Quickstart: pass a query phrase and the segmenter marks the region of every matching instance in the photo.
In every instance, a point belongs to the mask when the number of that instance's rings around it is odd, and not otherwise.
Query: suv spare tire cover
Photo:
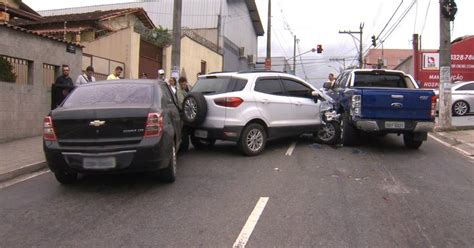
[[[190,125],[196,126],[200,124],[204,121],[207,114],[207,105],[206,100],[203,94],[199,92],[190,92],[186,97],[183,102],[183,111],[184,109],[183,118],[184,122]]]

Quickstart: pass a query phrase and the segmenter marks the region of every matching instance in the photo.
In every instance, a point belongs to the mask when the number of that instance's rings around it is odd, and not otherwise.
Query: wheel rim
[[[318,132],[318,137],[323,141],[328,141],[334,138],[336,131],[334,125],[330,123],[328,123],[322,127]]]
[[[466,114],[467,110],[467,104],[463,102],[457,102],[454,107],[455,113],[458,115],[462,115]]]
[[[247,146],[251,151],[255,152],[261,149],[263,145],[264,136],[263,135],[262,131],[258,129],[252,129],[248,134],[246,140]]]
[[[184,108],[184,113],[188,120],[193,120],[196,118],[197,114],[197,104],[196,100],[192,98],[188,98],[185,103]]]
[[[177,160],[176,153],[176,149],[173,145],[172,152],[172,159],[171,164],[173,175],[175,175],[177,170]]]

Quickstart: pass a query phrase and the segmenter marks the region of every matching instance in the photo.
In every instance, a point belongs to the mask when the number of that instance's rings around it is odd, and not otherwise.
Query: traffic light
[[[316,49],[317,53],[322,53],[323,50],[322,45],[318,44]]]
[[[374,34],[371,38],[372,38],[372,44],[375,48],[377,44],[376,43],[376,38]]]

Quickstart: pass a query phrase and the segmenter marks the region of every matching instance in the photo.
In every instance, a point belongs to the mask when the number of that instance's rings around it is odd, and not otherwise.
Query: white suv
[[[306,133],[317,133],[321,124],[321,102],[327,99],[314,87],[300,78],[282,72],[236,72],[232,73],[218,73],[200,76],[196,84],[183,103],[183,118],[190,128],[191,143],[197,148],[214,144],[216,140],[226,140],[238,142],[238,146],[244,154],[250,156],[259,154],[264,150],[267,139],[271,139],[290,136],[296,136]]]

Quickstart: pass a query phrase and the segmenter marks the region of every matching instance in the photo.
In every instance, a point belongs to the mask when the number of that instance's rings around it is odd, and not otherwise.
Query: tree
[[[16,77],[15,73],[12,72],[13,68],[9,61],[6,59],[2,57],[0,57],[0,81],[9,82],[14,82],[16,81]]]
[[[171,36],[168,29],[164,28],[160,25],[154,29],[152,35],[153,39],[155,42],[157,44],[162,47],[165,47],[171,44]]]

